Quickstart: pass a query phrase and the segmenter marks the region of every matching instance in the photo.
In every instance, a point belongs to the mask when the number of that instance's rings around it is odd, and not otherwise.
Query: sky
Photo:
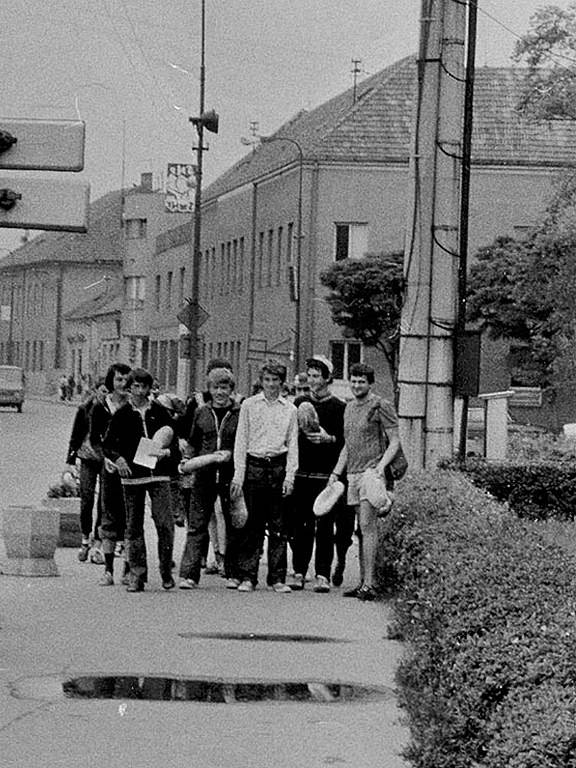
[[[198,115],[199,91],[201,0],[11,0],[3,3],[0,15],[1,116],[53,119],[83,119],[86,123],[85,170],[71,178],[90,183],[92,200],[111,190],[138,183],[141,172],[153,172],[155,185],[161,188],[168,162],[191,163],[196,159],[192,149],[195,134],[188,117]],[[311,109],[352,85],[352,59],[359,59],[359,80],[414,52],[418,46],[420,0],[206,0],[206,109],[215,109],[221,118],[219,134],[205,134],[204,181],[208,184],[250,150],[240,140],[251,136],[250,125],[255,120],[259,134],[273,132],[302,109]],[[479,0],[477,66],[508,66],[516,39],[527,30],[531,13],[548,3],[537,0]],[[20,232],[0,229],[0,257],[17,244]],[[556,5],[565,8],[571,0],[557,0]]]

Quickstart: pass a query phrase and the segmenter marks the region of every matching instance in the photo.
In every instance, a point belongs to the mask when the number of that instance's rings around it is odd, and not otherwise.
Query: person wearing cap
[[[345,516],[347,511],[344,501],[338,501],[327,514],[316,518],[313,509],[315,500],[325,487],[344,444],[343,431],[343,419],[345,403],[331,392],[329,387],[333,376],[333,365],[324,355],[316,355],[306,360],[307,376],[310,392],[296,397],[294,404],[299,410],[299,461],[292,500],[291,529],[290,538],[294,576],[289,583],[292,589],[300,590],[304,588],[306,575],[315,545],[315,577],[314,592],[329,593],[331,572],[334,550],[334,529],[337,515]],[[339,558],[333,578],[336,587],[342,583],[345,559],[345,551]],[[311,423],[303,416],[312,405],[318,419]],[[348,540],[351,541],[352,530],[348,531]]]
[[[357,533],[360,546],[360,584],[342,594],[347,597],[355,597],[361,600],[374,600],[376,596],[374,581],[377,541],[377,526],[378,512],[366,498],[362,480],[365,469],[374,469],[385,480],[388,490],[393,488],[393,479],[388,468],[400,447],[397,415],[391,403],[371,392],[375,377],[374,368],[358,362],[350,368],[350,383],[353,399],[346,404],[344,415],[344,445],[328,481],[334,483],[346,469],[348,482],[347,502],[355,507],[358,525]]]
[[[208,547],[209,526],[218,498],[226,525],[226,536],[222,544],[224,564],[224,575],[228,578],[227,587],[236,588],[241,583],[237,576],[235,544],[237,536],[230,519],[230,483],[233,473],[232,460],[220,464],[212,464],[196,470],[191,488],[191,497],[188,509],[188,521],[186,541],[180,567],[180,589],[193,590],[199,585],[202,561]],[[233,399],[235,381],[232,372],[226,368],[215,368],[210,370],[207,381],[211,400],[196,411],[188,441],[190,448],[189,457],[205,456],[218,451],[233,451],[240,407]]]
[[[292,494],[298,460],[298,436],[297,413],[296,407],[280,394],[287,372],[286,366],[279,361],[269,360],[262,366],[260,374],[262,391],[244,400],[241,406],[234,448],[234,474],[231,486],[231,497],[236,498],[243,492],[249,516],[239,535],[238,574],[241,582],[238,588],[239,592],[252,592],[257,584],[259,563],[266,530],[268,530],[268,586],[278,593],[290,593],[292,589],[286,584],[287,546],[285,519],[286,498]]]

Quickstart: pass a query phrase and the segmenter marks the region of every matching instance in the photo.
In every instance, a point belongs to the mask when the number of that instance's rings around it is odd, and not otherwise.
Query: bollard
[[[59,576],[54,557],[59,536],[60,514],[57,509],[27,506],[9,506],[2,511],[2,535],[7,556],[0,566],[1,573],[6,575],[34,577],[39,576]]]

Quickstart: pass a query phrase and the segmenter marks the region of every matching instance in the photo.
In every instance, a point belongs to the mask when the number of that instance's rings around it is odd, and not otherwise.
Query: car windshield
[[[22,388],[23,376],[21,368],[4,368],[0,367],[0,387],[7,388],[7,387]]]

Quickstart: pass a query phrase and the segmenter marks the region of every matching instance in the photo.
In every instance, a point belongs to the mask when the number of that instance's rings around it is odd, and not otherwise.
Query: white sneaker
[[[270,587],[275,592],[284,594],[291,593],[292,591],[291,587],[286,584],[281,582],[277,582]]]
[[[325,577],[320,575],[316,577],[315,586],[314,584],[313,591],[317,593],[325,593],[330,592],[330,584],[329,580]]]
[[[226,585],[225,585],[227,589],[238,589],[240,585],[240,581],[238,579],[234,578],[230,578],[226,580]]]
[[[188,590],[192,590],[198,588],[198,583],[193,580],[189,578],[187,579],[181,579],[179,583],[179,589]]]
[[[253,592],[254,590],[254,586],[251,581],[247,580],[245,580],[241,582],[237,588],[238,592]]]

